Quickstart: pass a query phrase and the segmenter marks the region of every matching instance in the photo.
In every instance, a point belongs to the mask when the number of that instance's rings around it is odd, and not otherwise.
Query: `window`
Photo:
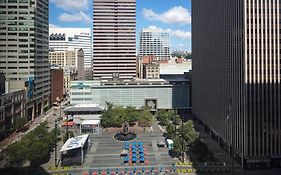
[[[8,31],[17,31],[17,28],[15,27],[8,27]]]
[[[19,3],[28,3],[30,1],[28,0],[19,0]]]

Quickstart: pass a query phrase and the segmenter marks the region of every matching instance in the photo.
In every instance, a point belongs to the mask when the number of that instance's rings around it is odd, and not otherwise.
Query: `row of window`
[[[28,3],[31,1],[29,0],[0,0],[0,3]]]
[[[12,69],[32,69],[36,68],[33,66],[29,66],[31,67],[0,67],[0,69],[4,69],[8,68],[9,70]]]
[[[8,9],[28,9],[28,6],[24,6],[18,5],[20,6],[7,6]],[[6,9],[6,6],[4,6],[0,5],[0,9]]]

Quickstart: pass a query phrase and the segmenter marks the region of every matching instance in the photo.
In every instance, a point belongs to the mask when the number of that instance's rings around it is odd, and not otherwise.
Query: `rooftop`
[[[84,134],[86,135],[82,135],[71,138],[68,139],[62,147],[60,151],[61,152],[67,151],[70,150],[79,148],[83,147],[83,146],[88,138],[89,136],[89,134]]]
[[[100,106],[96,104],[78,104],[74,106],[70,106],[64,109],[66,110],[63,111],[68,112],[98,112],[103,110],[104,109]]]

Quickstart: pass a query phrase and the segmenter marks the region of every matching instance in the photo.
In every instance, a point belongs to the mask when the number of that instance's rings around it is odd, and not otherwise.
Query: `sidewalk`
[[[34,121],[30,121],[31,123],[28,130],[24,132],[15,132],[13,133],[8,137],[0,142],[0,152],[4,149],[9,145],[19,140],[25,135],[33,130],[43,121],[48,120],[53,116],[52,114],[54,113],[53,108],[50,108],[47,112],[46,110],[46,115],[43,113],[34,119]]]
[[[197,132],[199,132],[200,136],[200,138],[202,138],[208,146],[211,152],[212,151],[213,153],[215,158],[217,158],[219,162],[225,162],[229,164],[230,166],[232,160],[229,155],[229,153],[224,150],[224,149],[219,146],[218,142],[211,138],[209,134],[205,132],[204,133],[201,126],[200,126],[195,122],[194,121],[194,126],[195,124],[197,129],[198,128]],[[238,162],[234,161],[234,166],[236,167],[240,167],[240,163],[239,165]]]

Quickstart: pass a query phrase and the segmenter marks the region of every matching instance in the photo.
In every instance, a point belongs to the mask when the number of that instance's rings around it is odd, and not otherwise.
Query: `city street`
[[[64,108],[64,105],[60,106],[51,108],[47,111],[34,119],[31,123],[28,130],[24,132],[15,132],[8,137],[2,141],[0,143],[0,152],[9,145],[14,142],[19,140],[25,135],[33,130],[42,122],[47,121],[50,128],[50,130],[54,128],[55,124],[55,120],[59,118],[57,117],[61,114],[60,113],[61,108]],[[61,112],[62,114],[64,113],[62,112]]]

